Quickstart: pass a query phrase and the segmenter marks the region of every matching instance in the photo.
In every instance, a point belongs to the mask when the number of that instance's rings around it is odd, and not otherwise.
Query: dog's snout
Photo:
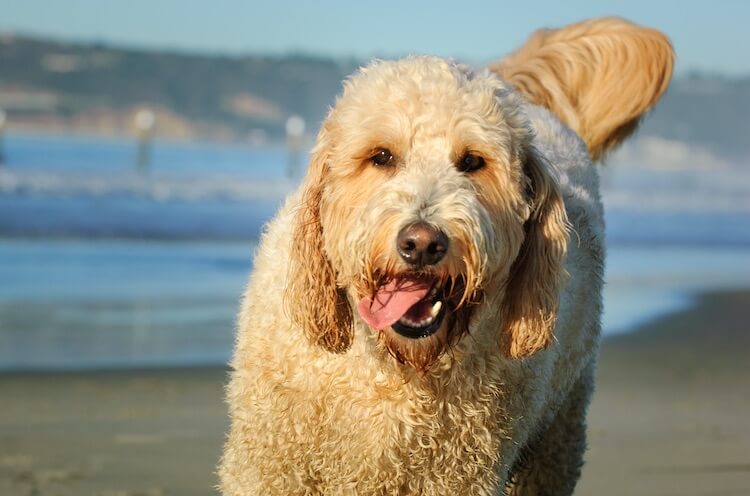
[[[420,266],[424,266],[437,264],[445,255],[447,251],[449,243],[449,239],[445,233],[438,229],[426,223],[420,222],[403,228],[399,233],[397,239],[397,248],[399,253],[403,260],[410,264]]]

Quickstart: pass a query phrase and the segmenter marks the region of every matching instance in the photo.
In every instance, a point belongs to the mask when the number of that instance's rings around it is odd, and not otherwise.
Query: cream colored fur
[[[553,56],[537,38],[498,67],[509,83],[489,71],[477,72],[438,58],[414,57],[395,62],[374,62],[352,77],[322,127],[305,182],[287,202],[264,232],[240,313],[232,376],[227,391],[232,423],[219,471],[225,495],[356,494],[432,495],[571,494],[580,471],[585,443],[585,410],[589,400],[600,327],[604,238],[597,172],[590,161],[628,134],[621,131],[655,103],[669,79],[671,59],[643,41],[642,27],[609,19],[557,30]],[[451,238],[449,252],[433,271],[438,278],[461,277],[466,283],[439,332],[414,341],[387,329],[371,330],[356,313],[356,302],[390,277],[409,271],[394,250],[398,229],[417,220],[439,226]],[[622,54],[644,61],[619,77],[624,92],[638,93],[638,105],[622,102],[602,108],[580,104],[612,93],[613,75],[600,75],[623,66]],[[569,72],[549,68],[561,57],[579,53],[581,42],[601,61]],[[486,158],[485,168],[461,173],[455,163],[467,150]],[[369,161],[374,151],[386,148],[392,152],[394,161],[384,168]],[[649,75],[661,63],[661,84],[644,84]],[[545,76],[517,79],[513,67]],[[546,104],[556,115],[530,102]],[[565,63],[580,64],[575,54]]]

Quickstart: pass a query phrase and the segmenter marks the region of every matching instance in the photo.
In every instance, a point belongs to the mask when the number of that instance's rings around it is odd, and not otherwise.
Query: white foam
[[[134,174],[108,175],[95,175],[70,172],[61,173],[33,171],[17,172],[5,169],[0,171],[0,193],[14,194],[69,196],[110,196],[121,195],[153,199],[158,201],[175,200],[194,201],[219,199],[237,201],[276,200],[284,197],[297,185],[292,181],[281,179],[255,179],[205,176],[195,177],[149,176]]]

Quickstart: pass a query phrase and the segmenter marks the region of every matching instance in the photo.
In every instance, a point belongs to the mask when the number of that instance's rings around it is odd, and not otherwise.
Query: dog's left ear
[[[285,296],[285,304],[292,321],[301,327],[310,341],[329,351],[341,353],[349,349],[353,337],[351,309],[344,290],[337,286],[336,273],[324,249],[324,234],[320,210],[329,165],[330,141],[325,122],[318,136],[307,174],[300,204],[294,220],[293,235]]]
[[[531,213],[525,224],[525,240],[512,267],[506,284],[502,312],[503,325],[500,336],[500,347],[504,355],[511,358],[521,358],[529,356],[547,347],[552,341],[559,300],[559,291],[565,277],[564,265],[568,240],[567,217],[562,197],[555,180],[551,177],[543,158],[531,146],[525,157],[524,170],[527,182],[527,199]]]

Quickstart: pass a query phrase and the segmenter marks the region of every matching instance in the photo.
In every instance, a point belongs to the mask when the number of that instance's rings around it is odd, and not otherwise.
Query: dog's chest
[[[504,477],[507,468],[499,463],[511,459],[516,446],[503,440],[513,437],[513,416],[507,411],[512,402],[498,385],[490,382],[466,381],[461,384],[425,387],[414,384],[379,384],[375,381],[354,387],[349,379],[332,378],[319,382],[316,394],[307,399],[308,408],[300,408],[298,400],[294,418],[286,432],[290,434],[289,442],[296,442],[299,449],[288,451],[298,458],[292,466],[321,492],[326,493],[348,487],[360,493],[413,494],[488,494],[487,488],[496,487]]]

